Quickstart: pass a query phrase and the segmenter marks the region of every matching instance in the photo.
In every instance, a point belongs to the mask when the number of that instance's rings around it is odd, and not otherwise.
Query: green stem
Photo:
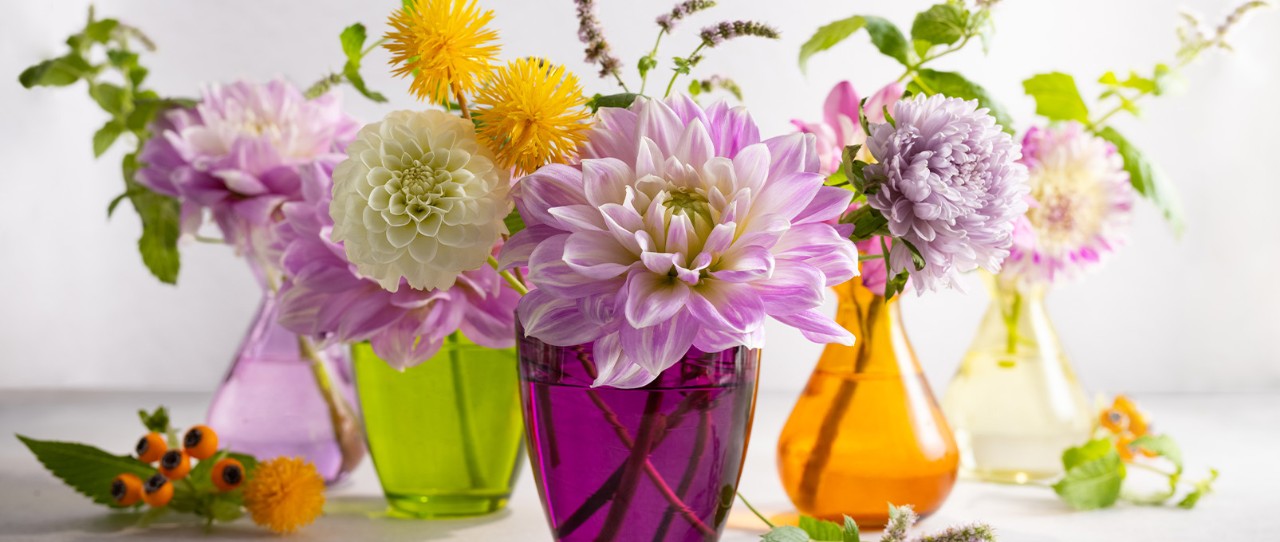
[[[483,481],[476,460],[474,437],[469,418],[469,406],[467,402],[461,361],[459,354],[459,332],[454,332],[447,337],[445,346],[449,351],[449,361],[452,374],[452,382],[454,397],[462,443],[462,451],[470,489],[481,489]]]
[[[663,96],[665,98],[669,96],[677,79],[682,74],[677,70],[673,75],[667,86]],[[685,57],[686,61],[690,61],[706,46],[706,42],[704,40],[696,47],[692,53]]]
[[[1014,289],[1009,309],[1003,313],[1006,327],[1006,348],[1008,354],[1016,354],[1019,339],[1018,326],[1023,303],[1023,297],[1020,291]]]
[[[525,295],[529,294],[529,290],[522,280],[514,275],[509,271],[499,271],[499,273],[518,294]],[[496,270],[498,270],[500,266],[496,258],[490,256],[488,260],[489,264]]]
[[[656,66],[656,55],[662,38],[666,32],[665,30],[660,30],[653,46],[647,57],[655,61],[655,68]],[[641,85],[638,93],[643,96],[647,85],[648,74],[652,72],[653,68],[652,67],[642,75]]]
[[[741,492],[737,492],[738,497],[751,512],[771,529],[777,528],[772,522],[771,522],[753,506],[750,503]]]

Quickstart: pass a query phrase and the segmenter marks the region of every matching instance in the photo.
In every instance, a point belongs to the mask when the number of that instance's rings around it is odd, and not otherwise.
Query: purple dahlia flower
[[[369,340],[375,352],[395,368],[404,369],[434,356],[447,336],[458,330],[474,343],[490,348],[509,348],[515,344],[514,315],[519,294],[510,289],[491,266],[461,273],[453,287],[443,290],[417,291],[403,282],[395,293],[383,289],[376,280],[361,277],[347,260],[342,244],[331,241],[333,222],[329,210],[332,194],[332,163],[313,163],[300,169],[302,200],[283,204],[284,219],[277,227],[277,242],[282,248],[281,265],[286,277],[279,294],[281,304],[280,323],[295,332],[340,342]]]
[[[955,274],[980,267],[996,273],[1007,255],[1012,242],[1014,223],[1026,210],[1027,170],[1019,161],[1020,149],[984,109],[977,109],[977,102],[936,95],[898,101],[893,108],[893,122],[873,125],[867,146],[877,162],[864,168],[867,184],[867,203],[887,218],[889,232],[899,240],[890,248],[889,267],[892,274],[911,269],[912,284],[921,292],[944,286],[956,287]],[[914,271],[913,254],[906,242],[917,248],[925,266]]]
[[[339,97],[333,93],[308,101],[298,89],[283,81],[273,81],[264,85],[242,82],[208,88],[195,108],[170,110],[161,116],[151,130],[156,134],[144,145],[139,158],[146,166],[138,172],[136,181],[157,192],[180,199],[186,216],[198,215],[198,209],[208,208],[228,242],[255,253],[266,243],[257,235],[268,230],[273,216],[283,202],[300,200],[302,191],[297,167],[318,160],[341,161],[341,152],[354,137],[360,125],[342,112]],[[198,227],[198,220],[185,222],[188,228]]]
[[[1046,128],[1033,127],[1024,136],[1022,161],[1029,169],[1032,204],[1015,237],[1009,257],[1005,260],[1002,275],[1015,278],[1024,284],[1051,283],[1058,279],[1072,279],[1102,263],[1105,257],[1123,245],[1126,239],[1136,197],[1121,157],[1111,143],[1090,134],[1079,123],[1069,122]]]
[[[857,260],[853,245],[830,224],[849,207],[851,192],[823,186],[812,135],[794,134],[760,141],[758,129],[744,109],[718,104],[704,110],[685,96],[663,102],[640,97],[629,109],[603,109],[582,151],[580,168],[552,164],[519,181],[516,200],[527,227],[508,241],[503,251],[503,266],[528,266],[533,291],[520,300],[518,313],[527,334],[559,347],[594,342],[599,385],[629,388],[646,385],[693,347],[710,353],[738,346],[763,347],[766,316],[799,329],[810,341],[851,343],[854,337],[819,311],[827,288],[856,276]]]

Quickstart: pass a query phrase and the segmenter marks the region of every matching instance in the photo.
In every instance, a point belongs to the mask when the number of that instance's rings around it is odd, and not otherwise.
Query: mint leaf
[[[144,410],[139,410],[138,413],[140,420],[146,429],[150,432],[165,434],[169,429],[170,418],[167,410],[164,406],[160,406],[150,413]],[[126,194],[121,196],[128,196]]]
[[[1006,132],[1013,132],[1013,121],[1002,106],[981,86],[954,72],[946,72],[929,69],[921,69],[917,72],[925,87],[914,81],[908,85],[908,90],[917,93],[924,93],[928,95],[937,94],[969,100],[977,100],[980,107],[986,108]]]
[[[121,473],[131,473],[144,480],[156,472],[151,467],[131,457],[114,455],[94,447],[78,443],[36,440],[20,435],[16,436],[35,455],[37,460],[54,475],[78,492],[90,498],[98,504],[112,505],[114,501],[110,495],[110,483]]]
[[[1068,469],[1063,479],[1053,485],[1055,492],[1070,506],[1079,510],[1088,510],[1108,507],[1114,505],[1120,495],[1121,486],[1125,475],[1125,466],[1118,453],[1111,449],[1106,455],[1079,463]]]
[[[801,47],[799,55],[799,65],[803,73],[807,70],[807,61],[815,53],[827,50],[844,40],[857,31],[864,27],[866,20],[863,16],[854,15],[848,18],[832,22],[819,28],[810,39],[805,42]]]
[[[1171,462],[1176,467],[1176,473],[1179,474],[1183,471],[1183,460],[1180,448],[1174,440],[1167,435],[1148,435],[1135,439],[1131,444],[1132,447],[1145,449],[1155,453]]]
[[[803,530],[797,527],[791,526],[777,527],[762,536],[762,542],[808,542],[811,540],[808,534]]]
[[[628,108],[639,95],[634,93],[618,93],[620,94],[607,95],[595,94],[587,103],[593,113],[605,107]]]
[[[180,267],[180,257],[177,245],[180,234],[180,205],[176,199],[150,191],[132,179],[138,167],[136,154],[130,154],[125,157],[122,165],[128,197],[141,219],[143,231],[137,244],[144,263],[154,276],[165,283],[175,285]]]
[[[1124,160],[1125,169],[1135,190],[1157,207],[1176,234],[1180,234],[1184,227],[1183,213],[1180,201],[1175,189],[1155,166],[1146,160],[1145,156],[1120,133],[1108,126],[1095,131],[1096,135],[1112,143]]]
[[[1082,445],[1070,448],[1064,451],[1062,459],[1065,470],[1069,470],[1077,466],[1087,462],[1102,458],[1114,451],[1114,445],[1112,441],[1106,438],[1100,438],[1089,441]]]
[[[950,45],[960,40],[965,34],[968,22],[968,16],[964,9],[960,6],[948,3],[933,5],[926,10],[917,14],[912,24],[911,33],[917,53],[922,57],[933,45]]]
[[[894,59],[905,66],[909,64],[908,44],[906,38],[896,25],[884,18],[872,16],[864,16],[866,30],[870,34],[872,42],[881,53]]]
[[[843,542],[860,542],[860,531],[855,521],[848,516],[844,516]]]
[[[343,75],[352,86],[362,95],[368,99],[378,103],[383,103],[387,102],[387,98],[382,94],[372,90],[367,87],[359,71],[359,64],[348,61],[344,66],[343,71]]]
[[[92,141],[94,156],[99,158],[114,143],[125,130],[125,125],[116,119],[109,121],[94,133]]]
[[[833,522],[818,519],[808,516],[801,516],[799,520],[799,528],[807,534],[810,539],[816,542],[843,542],[844,538],[844,530],[841,525]]]
[[[123,87],[108,83],[96,83],[90,87],[90,95],[103,110],[117,117],[125,114],[130,106],[130,100],[128,92]]]
[[[86,75],[91,73],[94,69],[81,57],[75,53],[70,53],[62,57],[46,60],[28,68],[20,74],[19,81],[25,89],[37,86],[66,86],[74,83]]]
[[[1036,101],[1036,113],[1050,120],[1073,120],[1085,123],[1089,123],[1089,112],[1071,75],[1059,72],[1053,72],[1036,75],[1023,81],[1024,92]]]
[[[340,35],[340,39],[343,51],[349,60],[354,59],[358,62],[362,55],[363,45],[367,38],[366,28],[360,23],[356,23],[349,26],[342,31]]]

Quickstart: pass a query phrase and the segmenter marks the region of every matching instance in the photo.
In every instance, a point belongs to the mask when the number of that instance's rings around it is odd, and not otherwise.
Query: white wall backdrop
[[[105,204],[121,190],[118,150],[94,161],[89,138],[104,119],[81,87],[24,91],[15,78],[26,65],[63,52],[62,39],[82,25],[88,1],[7,2],[0,24],[0,166],[0,388],[37,387],[152,389],[211,389],[217,384],[260,296],[246,266],[222,246],[187,244],[178,288],[161,285],[149,276],[133,248],[140,226],[128,208],[107,222]],[[1050,308],[1083,381],[1094,391],[1255,391],[1280,389],[1280,241],[1278,151],[1280,147],[1280,11],[1263,11],[1235,36],[1235,55],[1213,54],[1187,71],[1186,91],[1148,103],[1146,120],[1123,119],[1116,123],[1173,177],[1185,200],[1189,227],[1177,241],[1149,208],[1140,210],[1130,246],[1101,273],[1052,294]],[[387,14],[399,1],[285,0],[103,0],[96,3],[100,15],[118,17],[149,32],[161,49],[144,59],[161,94],[195,95],[204,82],[282,77],[304,86],[341,64],[336,36],[346,24],[363,20],[378,35]],[[1077,74],[1089,95],[1097,90],[1090,82],[1104,70],[1144,69],[1173,55],[1176,6],[1183,4],[1215,21],[1232,6],[1230,0],[1055,0],[1007,0],[996,15],[998,30],[989,57],[977,47],[940,62],[940,69],[959,69],[998,95],[1024,128],[1034,105],[1021,95],[1020,79],[1040,71],[1061,70]],[[781,43],[744,39],[708,54],[701,74],[728,73],[741,84],[753,113],[766,132],[780,133],[792,117],[816,118],[829,86],[846,77],[866,93],[900,73],[860,35],[813,60],[806,78],[794,62],[800,45],[821,24],[859,12],[879,13],[909,28],[910,14],[927,6],[927,1],[807,0],[795,2],[725,0],[720,7],[686,22],[677,37],[665,41],[665,58],[690,50],[698,27],[725,18],[762,18],[783,31]],[[589,92],[614,90],[582,62],[571,0],[481,0],[496,12],[506,57],[538,54],[572,67],[589,83]],[[942,389],[966,347],[988,300],[976,277],[968,277],[969,292],[914,297],[905,301],[908,329],[936,390]],[[602,0],[601,18],[615,49],[630,63],[652,44],[653,18],[675,0],[645,1]],[[798,391],[821,350],[787,329],[771,328],[764,386]],[[348,91],[345,102],[357,117],[370,121],[395,108],[414,107],[404,80],[392,80],[382,67],[387,55],[378,51],[366,62],[369,85],[392,98],[392,105],[376,106]]]

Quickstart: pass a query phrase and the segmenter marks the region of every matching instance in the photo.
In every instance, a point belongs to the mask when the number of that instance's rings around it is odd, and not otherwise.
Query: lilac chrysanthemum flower
[[[848,208],[851,192],[823,186],[812,136],[795,134],[760,141],[757,127],[745,110],[717,104],[705,110],[684,96],[664,102],[640,97],[629,109],[604,109],[582,150],[580,168],[552,164],[523,179],[516,188],[517,204],[528,227],[510,239],[503,251],[503,266],[527,265],[534,290],[520,301],[518,313],[527,334],[557,346],[593,343],[598,375],[595,385],[631,388],[647,384],[692,348],[711,353],[738,346],[762,348],[766,316],[798,329],[811,341],[851,343],[854,337],[819,311],[827,288],[856,276],[856,251],[830,223]]]
[[[447,336],[458,331],[479,345],[492,348],[511,348],[515,342],[514,312],[520,295],[509,288],[491,266],[461,273],[453,287],[445,290],[418,291],[402,283],[395,293],[383,289],[376,280],[361,277],[346,258],[343,244],[332,242],[333,221],[328,210],[332,196],[332,163],[315,163],[301,168],[303,200],[283,204],[284,219],[277,228],[277,241],[282,249],[281,264],[286,277],[279,294],[282,307],[278,322],[297,333],[314,336],[333,343],[369,340],[375,352],[392,366],[402,370],[434,356]]]
[[[892,274],[911,269],[912,284],[921,292],[943,286],[958,287],[954,274],[981,267],[995,273],[1007,255],[1012,242],[1014,222],[1026,211],[1027,169],[1019,162],[1019,146],[1001,129],[986,109],[977,109],[977,102],[936,95],[897,101],[892,110],[893,122],[873,125],[867,145],[877,162],[865,168],[868,204],[886,218],[889,232],[899,240],[890,248],[889,267]],[[924,265],[914,271],[913,253],[907,243],[915,247]]]
[[[173,109],[163,114],[152,127],[155,136],[146,142],[138,159],[146,165],[137,175],[137,182],[159,193],[181,199],[186,218],[196,217],[196,221],[184,220],[188,230],[198,226],[199,209],[209,209],[227,241],[243,250],[258,251],[264,243],[257,235],[269,230],[273,215],[284,202],[300,200],[302,190],[297,168],[312,161],[341,159],[340,153],[354,137],[360,125],[341,110],[341,101],[335,93],[309,100],[295,87],[283,81],[273,81],[264,85],[245,82],[209,87],[196,107]]]
[[[1096,266],[1125,242],[1136,197],[1121,157],[1111,143],[1090,134],[1079,123],[1069,122],[1046,128],[1033,127],[1024,135],[1022,162],[1028,167],[1031,196],[1035,202],[1027,213],[1022,235],[1016,236],[1009,257],[1005,260],[1002,275],[1014,278],[1025,284],[1050,283],[1059,279],[1071,279]]]

